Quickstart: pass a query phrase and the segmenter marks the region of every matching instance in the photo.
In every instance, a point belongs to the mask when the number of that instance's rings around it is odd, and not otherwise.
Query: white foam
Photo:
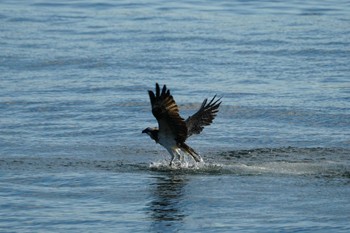
[[[170,166],[170,162],[165,160],[162,161],[152,162],[149,167],[152,169],[157,169],[162,170],[166,169],[167,170],[173,170],[190,169],[197,170],[202,168],[206,165],[204,161],[198,162],[193,161],[188,159],[183,159],[185,160],[178,160],[174,161]]]

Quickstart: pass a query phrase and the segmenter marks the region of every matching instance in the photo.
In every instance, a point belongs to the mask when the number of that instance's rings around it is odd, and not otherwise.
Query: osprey
[[[199,154],[195,152],[192,148],[188,146],[185,142],[187,138],[194,134],[198,134],[202,131],[204,127],[211,124],[217,113],[221,102],[219,102],[221,98],[216,99],[216,95],[208,102],[206,98],[197,112],[185,120],[179,115],[179,109],[175,101],[170,93],[170,90],[164,85],[161,91],[158,83],[156,83],[156,93],[150,90],[148,91],[152,108],[152,112],[158,123],[158,127],[148,127],[141,132],[147,134],[154,140],[165,148],[172,156],[170,164],[171,167],[176,157],[177,158],[182,158],[182,153],[190,156],[197,162],[203,161]]]

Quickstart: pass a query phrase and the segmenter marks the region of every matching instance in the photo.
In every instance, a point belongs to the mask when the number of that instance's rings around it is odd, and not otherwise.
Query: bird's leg
[[[172,167],[173,167],[173,163],[175,158],[176,157],[172,155],[172,156],[169,166]]]
[[[177,165],[181,165],[183,161],[183,156],[181,156],[181,150],[178,148],[173,148],[172,151],[172,160],[171,158],[170,166],[173,167],[176,162],[181,163]]]
[[[177,160],[180,161],[180,156],[178,148],[175,148],[173,149],[174,157],[176,157]]]
[[[171,156],[172,156],[169,166],[172,167],[173,167],[174,162],[176,158],[176,150],[172,149],[171,152]]]
[[[185,155],[183,151],[179,149],[178,151],[179,159],[181,164],[184,164],[185,160]]]

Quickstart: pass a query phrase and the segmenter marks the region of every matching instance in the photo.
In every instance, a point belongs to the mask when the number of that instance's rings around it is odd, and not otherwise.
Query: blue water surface
[[[238,1],[221,0],[217,1],[134,1],[90,0],[86,1],[2,0],[0,7],[0,232],[305,232],[349,232],[350,197],[350,5],[348,1]],[[203,167],[175,169],[168,167],[169,157],[166,151],[140,132],[145,128],[158,125],[151,112],[147,90],[154,89],[156,82],[167,85],[179,105],[181,114],[185,118],[195,112],[205,98],[210,98],[216,94],[223,98],[220,110],[213,124],[205,129],[202,134],[189,139],[188,144],[201,154],[205,162]]]

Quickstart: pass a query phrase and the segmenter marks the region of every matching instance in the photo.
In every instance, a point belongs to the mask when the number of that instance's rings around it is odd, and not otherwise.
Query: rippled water
[[[348,232],[350,213],[350,126],[350,67],[350,4],[346,1],[291,1],[287,2],[265,1],[179,1],[175,2],[151,1],[36,1],[11,0],[0,2],[0,109],[0,232],[234,232]],[[167,84],[179,105],[181,113],[185,118],[197,110],[204,98],[209,98],[216,94],[222,97],[223,103],[213,124],[187,142],[205,159],[205,164],[195,168],[172,169],[168,167],[169,157],[166,151],[140,132],[148,126],[157,126],[151,113],[147,90],[154,88],[155,82]]]

